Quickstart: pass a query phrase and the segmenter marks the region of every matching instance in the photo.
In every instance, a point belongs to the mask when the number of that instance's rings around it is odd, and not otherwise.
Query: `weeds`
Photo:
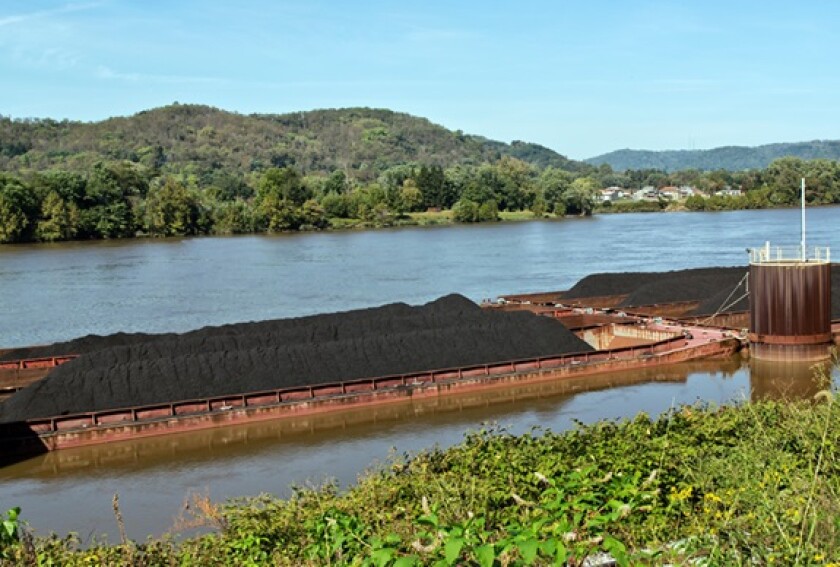
[[[73,538],[35,538],[32,546],[40,564],[118,564],[129,556],[133,564],[344,565],[404,567],[411,565],[582,565],[585,558],[608,553],[620,565],[651,564],[759,564],[818,565],[840,556],[840,435],[834,426],[840,417],[832,392],[823,392],[813,402],[762,402],[722,408],[696,406],[677,408],[655,420],[643,414],[624,422],[602,422],[560,434],[536,431],[517,437],[497,427],[470,433],[459,446],[392,460],[389,466],[369,473],[343,494],[334,485],[299,489],[285,501],[265,496],[218,505],[201,496],[193,498],[182,527],[213,526],[214,532],[175,543],[166,539],[134,545],[131,556],[120,552],[121,546],[95,545],[83,550]],[[20,539],[3,540],[8,557],[23,557]]]

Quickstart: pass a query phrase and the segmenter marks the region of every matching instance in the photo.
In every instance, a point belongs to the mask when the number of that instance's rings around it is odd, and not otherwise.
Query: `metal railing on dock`
[[[774,263],[789,262],[808,262],[827,263],[831,261],[830,256],[830,247],[826,246],[812,246],[806,247],[793,245],[785,246],[771,246],[769,242],[761,247],[748,249],[750,264]]]

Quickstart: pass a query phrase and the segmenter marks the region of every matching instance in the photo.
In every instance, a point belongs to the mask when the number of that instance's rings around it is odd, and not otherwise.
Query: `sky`
[[[204,104],[239,113],[280,113],[355,106],[386,108],[423,117],[446,127],[503,141],[521,140],[538,143],[578,160],[618,149],[692,149],[840,138],[840,3],[831,0],[625,1],[419,1],[77,0],[0,0],[0,114],[16,118],[47,118],[96,121],[178,102]]]

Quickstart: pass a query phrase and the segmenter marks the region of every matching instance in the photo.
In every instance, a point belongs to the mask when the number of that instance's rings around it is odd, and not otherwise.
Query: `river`
[[[0,347],[49,343],[91,333],[184,331],[207,325],[344,310],[398,301],[420,303],[457,291],[477,301],[507,293],[566,289],[586,274],[605,271],[653,271],[694,267],[746,265],[745,247],[799,242],[799,212],[788,210],[705,213],[614,214],[577,219],[368,231],[232,237],[0,246]],[[735,360],[684,364],[666,370],[637,372],[559,385],[542,385],[427,402],[401,404],[339,416],[272,422],[48,454],[0,468],[0,507],[22,506],[23,516],[38,533],[76,531],[86,541],[95,533],[117,539],[110,498],[118,492],[129,536],[141,540],[168,530],[189,494],[205,494],[216,500],[262,493],[289,495],[291,485],[335,480],[346,486],[362,471],[397,454],[458,443],[466,432],[494,422],[520,433],[538,425],[560,431],[580,422],[629,417],[642,410],[655,415],[681,403],[705,402],[723,404],[760,396],[811,395],[816,391],[806,368],[756,367]],[[836,206],[808,210],[809,243],[837,247],[840,237]]]

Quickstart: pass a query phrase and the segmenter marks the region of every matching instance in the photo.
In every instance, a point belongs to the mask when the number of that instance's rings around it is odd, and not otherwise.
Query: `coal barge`
[[[0,355],[0,383],[31,381],[0,405],[0,445],[5,455],[32,453],[256,421],[306,415],[476,390],[671,364],[692,359],[729,356],[746,346],[745,325],[749,318],[742,292],[745,268],[712,268],[653,274],[603,274],[587,277],[568,291],[510,296],[480,307],[460,296],[449,296],[417,308],[401,304],[328,315],[214,327],[179,335],[121,335],[85,338],[49,347],[11,350]]]

